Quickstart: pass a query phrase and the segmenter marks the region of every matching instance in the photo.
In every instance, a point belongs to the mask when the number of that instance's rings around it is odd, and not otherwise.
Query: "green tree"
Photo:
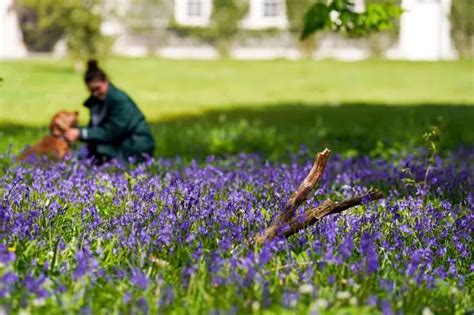
[[[44,22],[42,24],[40,28],[39,22],[39,10],[36,9],[37,6],[30,5],[26,5],[26,1],[17,1],[16,5],[16,9],[19,18],[19,22],[23,35],[23,40],[28,50],[36,52],[48,52],[52,51],[54,46],[63,34],[62,28],[55,24],[50,24],[47,27]],[[25,2],[25,5],[22,3]]]
[[[287,16],[290,26],[290,32],[296,36],[299,37],[304,27],[304,17],[306,13],[310,8],[314,2],[314,0],[286,0]],[[315,34],[307,37],[303,40],[299,41],[299,48],[303,55],[307,57],[310,57],[316,48],[316,38]]]
[[[213,10],[211,18],[210,33],[210,37],[222,55],[227,55],[233,40],[238,33],[240,20],[242,19],[248,8],[248,0],[213,0]]]
[[[453,0],[452,6],[451,17],[452,31],[453,37],[456,47],[462,56],[469,57],[474,56],[474,15],[473,17],[474,9],[474,1],[470,0]]]
[[[210,25],[203,27],[187,26],[181,25],[172,19],[167,29],[175,31],[180,36],[190,36],[205,41],[214,45],[222,56],[228,55],[231,46],[235,38],[241,31],[239,28],[239,23],[248,9],[248,0],[213,0],[213,7],[211,17]]]
[[[20,9],[34,14],[35,19],[30,19],[30,25],[26,25],[23,29],[26,34],[35,32],[38,34],[54,30],[54,35],[51,39],[65,38],[68,51],[72,58],[77,61],[83,61],[88,58],[99,58],[105,55],[108,51],[110,47],[111,41],[101,34],[100,28],[103,20],[101,5],[102,0],[17,0],[17,4]]]
[[[305,14],[314,3],[314,0],[286,0],[287,17],[289,21],[290,27],[290,31],[299,33],[303,30],[304,23],[303,17],[304,18]]]
[[[303,20],[304,25],[301,34],[301,39],[304,40],[318,31],[327,30],[341,32],[353,37],[358,37],[385,30],[392,28],[395,19],[399,17],[402,11],[400,7],[393,1],[388,0],[375,3],[367,3],[365,12],[355,12],[353,9],[354,5],[352,0],[317,0],[309,9],[306,13]]]

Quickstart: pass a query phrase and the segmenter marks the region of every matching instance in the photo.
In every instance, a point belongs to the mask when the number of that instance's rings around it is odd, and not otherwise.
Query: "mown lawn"
[[[104,65],[114,83],[128,92],[137,102],[151,122],[157,142],[156,156],[174,156],[203,157],[208,155],[241,152],[257,152],[279,157],[304,145],[312,149],[329,146],[345,154],[371,153],[377,154],[385,148],[393,150],[410,150],[423,144],[422,134],[436,126],[441,130],[441,148],[450,149],[474,143],[474,132],[471,126],[474,122],[474,65],[472,61],[433,63],[396,62],[377,60],[354,63],[330,61],[236,61],[230,60],[208,61],[174,61],[151,58],[141,59],[111,58]],[[81,104],[87,93],[82,81],[82,74],[75,71],[68,60],[35,59],[31,60],[0,63],[0,73],[4,80],[0,95],[0,151],[5,152],[11,143],[16,153],[27,144],[35,141],[43,134],[51,116],[60,109],[80,110],[83,124],[87,121],[88,113],[82,109]]]

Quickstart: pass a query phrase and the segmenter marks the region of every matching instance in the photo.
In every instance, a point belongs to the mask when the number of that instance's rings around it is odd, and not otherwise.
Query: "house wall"
[[[390,39],[386,36],[382,42],[384,46],[379,48],[385,51],[385,56],[389,58],[402,59],[425,60],[452,59],[458,57],[451,42],[449,17],[451,4],[451,0],[402,0],[402,6],[405,11],[401,18],[399,40],[390,47]],[[263,37],[240,39],[233,46],[230,52],[231,57],[242,59],[263,59],[282,58],[297,59],[303,56],[298,47],[298,42],[285,31],[289,25],[286,15],[285,0],[273,0],[279,2],[280,14],[273,17],[265,17],[263,13],[265,0],[250,0],[248,13],[244,17],[240,24],[242,29],[256,30],[272,28],[282,30],[278,35],[273,34]],[[331,58],[346,60],[359,60],[367,58],[372,55],[371,45],[367,43],[367,39],[359,40],[350,40],[334,34],[327,34],[318,38],[317,49],[312,56],[317,59]],[[154,52],[164,57],[171,58],[217,58],[220,54],[210,45],[198,40],[180,37],[168,31],[164,30],[167,34],[162,36],[162,40]],[[168,5],[173,8],[167,18],[183,25],[204,27],[209,24],[212,10],[212,0],[202,0],[204,15],[200,18],[188,18],[185,13],[187,0],[168,0]],[[365,10],[364,0],[354,0],[355,10],[361,11]],[[121,53],[128,51],[127,44],[122,42]],[[142,49],[141,54],[150,53],[150,50]],[[141,51],[135,48],[134,52]]]
[[[400,32],[397,46],[387,52],[387,57],[395,59],[422,60],[435,60],[456,59],[458,55],[454,48],[451,37],[451,28],[449,19],[451,4],[451,0],[403,0],[402,5],[404,12],[401,17],[400,24]]]
[[[175,0],[174,5],[174,18],[177,23],[190,26],[206,27],[209,23],[212,11],[212,0]],[[190,15],[189,12],[193,12],[195,14]]]
[[[114,36],[116,40],[113,49],[114,54],[133,56],[156,55],[168,58],[199,58],[206,59],[219,57],[218,51],[210,44],[198,39],[181,35],[168,28],[171,22],[183,25],[203,27],[209,24],[212,11],[212,0],[201,0],[200,12],[202,16],[186,17],[188,0],[164,0],[158,5],[151,3],[146,6],[133,4],[131,0],[104,0],[104,10],[113,12],[101,27],[104,34]],[[451,4],[451,0],[402,0],[404,12],[400,21],[400,34],[397,42],[390,49],[382,47],[386,57],[399,59],[426,60],[455,59],[457,55],[451,40],[449,19]],[[276,29],[280,31],[261,36],[244,36],[235,41],[230,51],[230,56],[242,59],[264,59],[281,58],[298,59],[304,55],[299,49],[300,43],[286,30],[289,24],[286,15],[285,0],[249,0],[250,4],[248,12],[239,24],[243,30]],[[349,40],[334,34],[326,34],[317,38],[317,49],[312,56],[317,59],[330,58],[346,60],[360,60],[371,56],[372,52],[367,40]],[[12,0],[0,0],[0,58],[22,57],[27,54],[18,25],[16,14],[11,8]],[[275,1],[279,3],[277,16],[264,16],[263,11],[264,1]],[[364,0],[355,0],[355,10],[360,11],[364,10]],[[59,54],[65,55],[64,49],[58,49]]]
[[[265,16],[265,2],[270,0],[252,0],[249,4],[249,10],[240,24],[241,28],[246,29],[257,29],[274,28],[283,30],[288,28],[289,24],[287,17],[286,10],[285,0],[271,0],[267,5],[271,3],[276,7],[276,16]]]
[[[13,8],[13,0],[0,0],[0,59],[19,58],[27,56],[27,51],[23,41],[22,33],[19,27],[17,14]]]

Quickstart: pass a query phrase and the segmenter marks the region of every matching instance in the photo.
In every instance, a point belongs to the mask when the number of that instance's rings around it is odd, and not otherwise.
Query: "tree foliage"
[[[35,6],[26,4],[26,1],[17,1],[17,11],[19,19],[19,23],[23,34],[23,40],[28,50],[38,52],[48,52],[52,51],[54,46],[63,34],[63,32],[60,26],[56,24],[43,25],[44,23],[40,26],[39,10],[37,10]]]
[[[49,40],[54,39],[65,38],[69,54],[76,60],[82,60],[92,57],[100,57],[108,51],[110,41],[102,35],[100,29],[103,19],[101,7],[102,0],[44,0],[40,1],[34,0],[17,0],[17,4],[20,12],[29,12],[30,18],[25,21],[22,26],[24,32],[28,38],[41,40],[43,34],[48,34],[48,32],[53,32],[54,37],[49,37]]]
[[[304,26],[304,17],[306,12],[307,12],[314,2],[314,0],[286,0],[287,17],[290,25],[289,30],[295,37],[299,37],[299,35],[302,31]],[[298,42],[298,47],[303,56],[310,59],[312,55],[317,46],[316,36],[309,36],[306,38]]]
[[[218,32],[223,36],[232,37],[238,32],[239,28],[239,23],[248,8],[248,2],[241,0],[213,0],[213,12],[211,18],[211,28],[215,28],[216,32]]]
[[[287,16],[290,26],[290,31],[293,32],[299,33],[302,31],[304,24],[304,18],[305,14],[310,8],[314,4],[314,0],[286,0],[286,6]]]
[[[461,54],[461,55],[469,57],[470,56],[474,56],[474,19],[473,15],[474,11],[474,1],[470,0],[453,0],[451,15],[452,31],[453,37],[456,47]]]
[[[244,0],[213,0],[213,11],[211,17],[211,24],[210,29],[213,40],[220,52],[225,55],[227,54],[232,40],[236,36],[239,31],[239,24],[241,19],[242,19],[248,8],[248,1]]]
[[[333,0],[329,1],[321,0],[317,0],[306,13],[303,20],[304,25],[301,34],[301,39],[304,39],[319,31],[328,30],[345,33],[350,36],[357,37],[363,36],[371,33],[393,28],[393,20],[399,17],[402,11],[400,7],[392,1],[382,1],[378,3],[368,3],[364,12],[355,12],[352,0]]]
[[[211,43],[216,46],[216,47],[222,55],[227,55],[231,45],[236,36],[243,31],[239,27],[239,23],[248,9],[248,0],[213,0],[213,8],[211,16],[211,21],[209,26],[201,27],[181,25],[172,20],[168,28],[176,32],[182,36],[191,36]]]

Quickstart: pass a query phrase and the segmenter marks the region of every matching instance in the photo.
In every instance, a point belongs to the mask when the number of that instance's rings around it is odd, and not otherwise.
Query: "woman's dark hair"
[[[107,76],[105,72],[100,68],[99,69],[98,62],[94,59],[90,59],[87,64],[87,69],[85,73],[84,78],[85,83],[88,83],[96,80],[105,81],[107,80]]]

